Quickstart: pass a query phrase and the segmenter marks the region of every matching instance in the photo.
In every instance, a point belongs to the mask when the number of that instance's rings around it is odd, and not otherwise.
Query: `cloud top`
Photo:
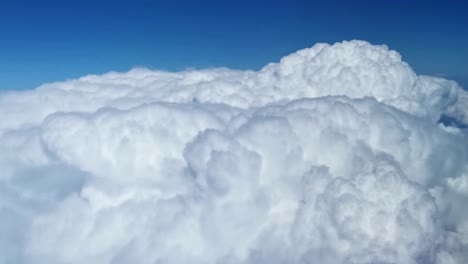
[[[75,80],[46,84],[33,90],[0,94],[0,172],[0,245],[6,253],[0,255],[0,263],[336,263],[465,263],[468,259],[468,215],[463,208],[468,200],[468,155],[466,127],[468,123],[468,95],[457,83],[440,78],[416,75],[395,50],[361,41],[347,41],[331,45],[319,44],[284,57],[280,62],[268,64],[259,71],[242,71],[223,68],[169,72],[137,68],[128,72],[86,76]]]

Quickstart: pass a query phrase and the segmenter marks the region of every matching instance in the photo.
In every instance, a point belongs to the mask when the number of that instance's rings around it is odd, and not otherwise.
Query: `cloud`
[[[467,94],[456,82],[429,76],[417,76],[397,52],[362,41],[350,41],[333,44],[318,44],[285,57],[278,63],[269,64],[259,71],[239,71],[224,68],[167,72],[137,68],[128,72],[86,76],[75,80],[46,84],[33,90],[0,94],[0,172],[0,245],[2,249],[0,263],[454,263],[468,262],[468,215],[463,208],[468,200],[468,148],[467,144],[468,106]],[[452,125],[441,123],[445,119],[453,120]]]

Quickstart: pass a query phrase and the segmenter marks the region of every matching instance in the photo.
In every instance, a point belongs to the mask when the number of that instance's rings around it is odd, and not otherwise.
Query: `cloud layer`
[[[0,249],[0,263],[466,263],[468,259],[468,165],[467,127],[468,123],[468,95],[453,81],[427,76],[417,76],[397,52],[362,41],[349,41],[331,45],[319,44],[284,57],[279,63],[270,63],[259,71],[241,71],[222,68],[174,72],[134,69],[128,72],[86,76],[75,80],[46,84],[33,90],[0,94]]]

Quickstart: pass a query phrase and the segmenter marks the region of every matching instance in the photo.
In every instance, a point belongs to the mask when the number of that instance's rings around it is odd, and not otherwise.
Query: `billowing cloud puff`
[[[417,76],[395,51],[361,41],[350,41],[332,45],[318,44],[285,57],[278,63],[271,63],[259,71],[241,71],[222,68],[173,72],[134,69],[126,73],[111,73],[44,85],[33,90],[0,94],[0,249],[0,263],[466,263],[468,259],[468,149],[467,141],[468,95],[455,82],[428,76]]]

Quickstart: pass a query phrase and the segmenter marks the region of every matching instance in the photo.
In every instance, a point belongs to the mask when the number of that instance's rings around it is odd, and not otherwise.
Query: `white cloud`
[[[468,125],[467,94],[455,82],[428,76],[417,76],[395,51],[361,41],[350,41],[332,45],[322,44],[296,52],[256,72],[225,69],[193,70],[173,73],[136,68],[126,73],[111,73],[44,85],[34,90],[0,94],[0,199],[0,263],[323,263],[463,263],[468,261],[468,214],[463,209],[468,199],[468,154],[466,130],[438,123],[442,116],[463,125]]]

